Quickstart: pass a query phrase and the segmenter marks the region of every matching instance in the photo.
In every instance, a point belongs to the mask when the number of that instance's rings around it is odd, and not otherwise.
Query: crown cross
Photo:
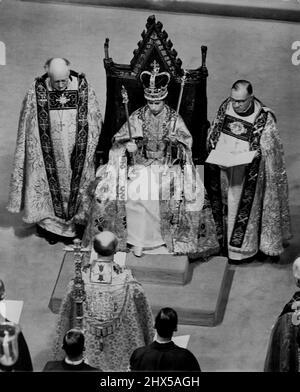
[[[160,69],[159,63],[155,60],[151,63],[152,69],[153,67],[153,72],[154,74],[158,74]]]

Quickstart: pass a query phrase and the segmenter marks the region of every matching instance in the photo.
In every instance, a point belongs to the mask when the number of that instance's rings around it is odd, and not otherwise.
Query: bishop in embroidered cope
[[[127,371],[129,364],[129,359],[132,351],[138,347],[151,343],[154,337],[153,320],[151,307],[142,286],[133,276],[131,270],[114,263],[114,256],[118,242],[117,236],[109,231],[104,231],[93,238],[93,249],[87,255],[88,260],[82,268],[82,281],[84,293],[82,320],[82,327],[85,337],[85,358],[89,364],[105,371]],[[71,280],[67,288],[67,292],[62,301],[57,322],[56,337],[53,344],[54,354],[54,360],[63,359],[62,343],[64,335],[68,329],[76,327],[77,311],[73,292],[76,290],[74,280]],[[98,263],[110,265],[111,269],[111,279],[104,281],[93,279],[93,268]]]
[[[251,84],[247,81],[240,80],[233,84],[230,97],[224,101],[219,110],[209,132],[207,145],[209,153],[212,149],[233,153],[240,153],[250,151],[257,151],[253,161],[248,165],[240,165],[228,168],[210,164],[206,173],[207,187],[217,228],[220,244],[233,263],[238,263],[245,259],[255,256],[259,250],[267,255],[274,256],[280,255],[283,251],[283,243],[291,238],[290,216],[288,202],[288,188],[283,149],[274,113],[254,97]]]
[[[51,59],[46,64],[47,73],[36,79],[26,95],[21,112],[14,161],[14,166],[10,186],[8,210],[14,213],[24,210],[24,221],[28,223],[36,223],[48,233],[70,238],[76,236],[75,223],[84,224],[84,207],[82,197],[88,186],[95,178],[94,156],[102,125],[102,119],[98,102],[94,91],[83,74],[79,74],[69,69],[69,61],[64,59]]]

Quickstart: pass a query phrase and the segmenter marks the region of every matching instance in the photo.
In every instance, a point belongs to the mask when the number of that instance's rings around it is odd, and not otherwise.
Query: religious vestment
[[[218,243],[211,208],[200,176],[193,163],[191,150],[192,144],[192,138],[181,117],[166,104],[160,113],[155,116],[147,105],[140,108],[130,115],[129,119],[132,137],[137,145],[137,152],[133,157],[126,153],[126,144],[129,140],[128,124],[126,122],[114,137],[114,142],[110,151],[108,163],[98,169],[97,174],[98,179],[92,199],[87,228],[83,239],[86,245],[90,242],[94,235],[103,230],[109,230],[115,233],[119,239],[119,250],[126,250],[127,243],[136,246],[146,248],[153,248],[165,245],[170,253],[208,256],[218,251]],[[170,139],[173,140],[174,153],[168,148]]]
[[[66,237],[72,237],[76,236],[75,223],[85,224],[80,218],[83,207],[82,196],[95,177],[95,168],[94,157],[102,125],[102,119],[98,102],[94,90],[87,81],[84,75],[71,71],[69,82],[66,90],[60,91],[52,89],[49,76],[45,74],[34,82],[26,95],[21,112],[14,161],[13,173],[11,178],[8,208],[10,212],[17,213],[24,209],[23,220],[27,223],[36,223],[49,232]]]
[[[251,164],[235,166],[225,169],[213,164],[207,165],[205,174],[206,186],[212,206],[214,217],[216,223],[219,241],[222,248],[228,251],[228,258],[235,260],[240,260],[254,256],[259,250],[268,255],[273,256],[280,255],[283,251],[283,243],[291,237],[290,217],[288,202],[288,185],[282,144],[274,115],[271,110],[264,106],[258,99],[254,98],[254,112],[246,117],[235,113],[230,98],[221,105],[209,132],[208,139],[208,153],[213,149],[237,154],[249,151],[257,151]]]
[[[154,340],[150,345],[136,349],[132,354],[130,361],[130,370],[133,371],[201,371],[198,361],[192,353],[187,349],[177,346],[174,342],[160,343]]]
[[[92,270],[86,269],[81,273],[84,284],[85,299],[83,303],[83,312],[82,327],[85,338],[85,348],[84,355],[88,364],[104,371],[127,371],[129,364],[130,355],[135,348],[151,343],[154,337],[153,322],[151,307],[146,297],[142,286],[134,279],[130,270],[114,265],[111,283],[95,282],[91,277]],[[77,326],[76,315],[76,305],[73,293],[77,285],[72,280],[69,285],[65,296],[62,301],[57,323],[56,336],[54,343],[54,360],[61,360],[64,356],[64,352],[61,347],[64,335],[68,330]]]
[[[295,309],[293,309],[293,304],[297,301],[300,305],[300,293],[299,291],[294,294],[292,298],[284,307],[281,313],[272,328],[266,355],[264,367],[264,372],[298,372],[300,363],[299,360],[300,356],[299,343],[300,341],[299,336],[299,325],[295,325],[292,320]]]

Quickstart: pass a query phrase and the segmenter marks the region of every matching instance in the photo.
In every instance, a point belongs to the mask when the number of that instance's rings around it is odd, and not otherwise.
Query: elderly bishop
[[[77,235],[78,224],[84,224],[80,218],[83,209],[82,196],[95,175],[94,156],[102,125],[102,118],[98,102],[94,90],[87,81],[84,75],[70,70],[70,64],[68,60],[60,58],[54,58],[47,61],[45,65],[46,73],[34,81],[25,98],[20,117],[13,171],[11,179],[8,208],[10,212],[17,213],[24,209],[24,215],[23,220],[28,223],[36,223],[38,234],[45,236],[51,245],[62,239],[67,242]]]

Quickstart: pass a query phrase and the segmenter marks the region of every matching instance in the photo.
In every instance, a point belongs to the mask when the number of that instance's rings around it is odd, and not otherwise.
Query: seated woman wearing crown
[[[192,161],[192,137],[180,115],[165,103],[170,75],[166,72],[159,73],[159,66],[155,61],[152,73],[145,71],[141,73],[141,79],[147,104],[131,114],[128,120],[114,137],[107,164],[99,168],[97,173],[98,181],[90,207],[88,223],[83,241],[87,245],[96,233],[103,230],[110,230],[119,237],[119,250],[124,250],[131,245],[136,256],[142,256],[143,250],[158,248],[160,253],[186,254],[197,257],[205,257],[218,251],[218,243],[211,210],[202,181]]]

